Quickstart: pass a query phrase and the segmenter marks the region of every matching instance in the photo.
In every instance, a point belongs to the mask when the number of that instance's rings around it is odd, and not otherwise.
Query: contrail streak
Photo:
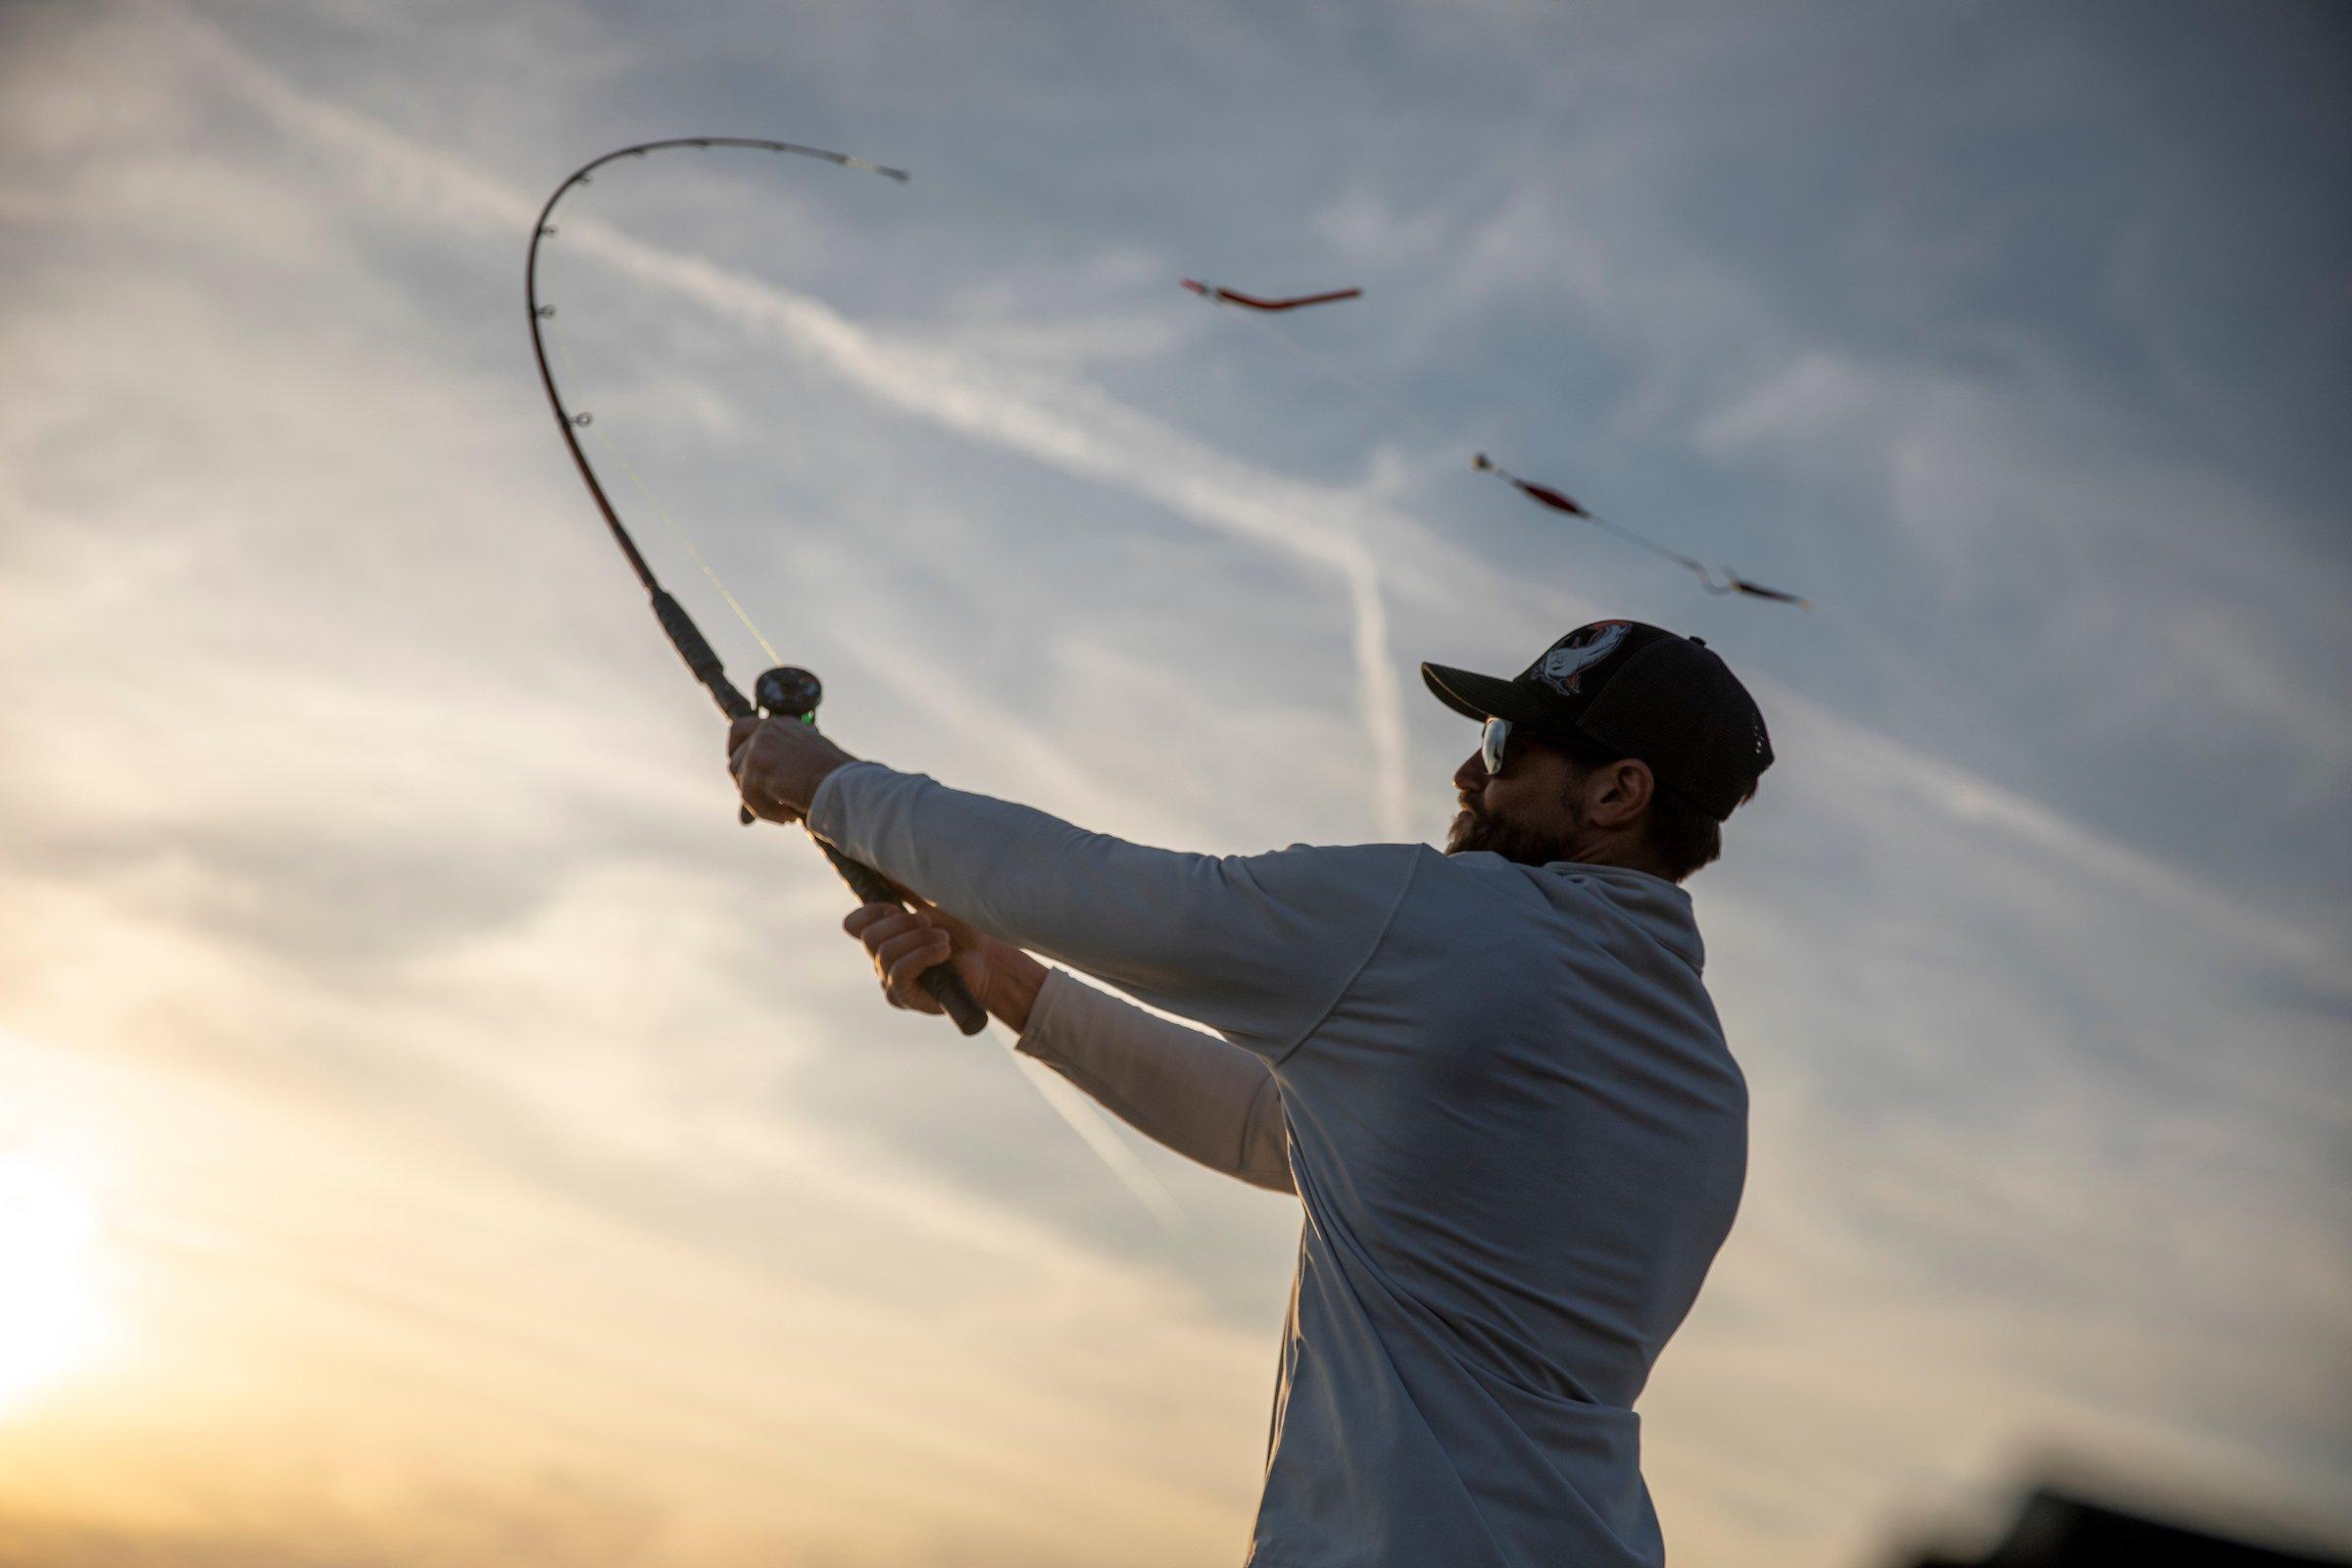
[[[1384,834],[1408,837],[1406,742],[1400,696],[1387,651],[1387,612],[1378,564],[1365,545],[1333,514],[1339,509],[1329,491],[1270,478],[1232,461],[1082,382],[996,365],[871,331],[814,299],[576,218],[564,230],[573,247],[637,280],[687,298],[815,362],[876,401],[957,434],[1016,452],[1073,477],[1111,485],[1153,502],[1206,529],[1334,573],[1347,592],[1360,707],[1374,764],[1373,812]]]
[[[1347,593],[1360,710],[1374,769],[1369,808],[1384,836],[1410,838],[1406,800],[1409,763],[1399,691],[1388,658],[1386,597],[1378,563],[1348,520],[1348,498],[1326,488],[1281,479],[1228,458],[1080,380],[997,364],[869,331],[814,299],[683,252],[635,239],[588,217],[565,218],[560,244],[769,337],[827,368],[879,403],[963,436],[1010,450],[1062,472],[1145,498],[1210,531],[1334,573]],[[316,141],[356,161],[362,175],[403,206],[470,227],[525,230],[538,206],[531,197],[365,117],[300,92],[184,11],[157,7],[189,44],[216,59],[259,105]]]

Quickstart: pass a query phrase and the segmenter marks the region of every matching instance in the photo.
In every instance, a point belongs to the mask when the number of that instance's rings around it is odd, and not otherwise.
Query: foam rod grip
[[[926,972],[919,982],[964,1036],[980,1034],[987,1027],[987,1014],[950,964],[942,964]],[[853,859],[822,839],[816,840],[820,849],[862,903],[885,903],[906,906],[898,890],[871,868]]]
[[[981,1033],[987,1027],[988,1015],[952,966],[944,963],[924,973],[919,981],[924,989],[938,1003],[963,1035],[972,1036]]]

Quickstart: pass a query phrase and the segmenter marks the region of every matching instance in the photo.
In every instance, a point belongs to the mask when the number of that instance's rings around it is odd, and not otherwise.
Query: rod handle
[[[987,1027],[988,1015],[951,965],[944,962],[923,973],[919,983],[940,1005],[964,1036],[977,1035]],[[899,891],[875,870],[850,858],[821,838],[814,840],[862,904],[885,903],[905,907],[905,902]]]

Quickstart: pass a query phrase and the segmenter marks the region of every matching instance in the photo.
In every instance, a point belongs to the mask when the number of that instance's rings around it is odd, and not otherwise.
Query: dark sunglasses
[[[1512,728],[1510,721],[1499,717],[1490,717],[1485,720],[1482,730],[1480,755],[1488,775],[1492,777],[1500,775],[1507,759],[1508,744]]]
[[[1515,732],[1512,721],[1499,717],[1489,717],[1483,723],[1480,750],[1481,759],[1490,777],[1499,775],[1508,760],[1511,739]],[[1521,727],[1516,731],[1521,737],[1556,747],[1586,760],[1597,760],[1602,755],[1590,744],[1563,734]]]

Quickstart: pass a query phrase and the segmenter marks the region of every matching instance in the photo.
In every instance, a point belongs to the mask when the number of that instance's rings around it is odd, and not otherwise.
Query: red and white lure
[[[1802,597],[1747,580],[1728,568],[1712,568],[1705,563],[1659,544],[1594,514],[1558,489],[1518,477],[1494,463],[1485,453],[1478,453],[1470,461],[1473,469],[1494,474],[1539,504],[1589,522],[1681,565],[1694,573],[1706,591],[1717,595],[1738,594],[1811,609],[1811,603]]]
[[[1362,289],[1353,287],[1314,294],[1273,299],[1258,297],[1190,278],[1181,280],[1182,287],[1212,302],[1235,305],[1265,313],[1281,313],[1306,307],[1354,299],[1361,296]]]

